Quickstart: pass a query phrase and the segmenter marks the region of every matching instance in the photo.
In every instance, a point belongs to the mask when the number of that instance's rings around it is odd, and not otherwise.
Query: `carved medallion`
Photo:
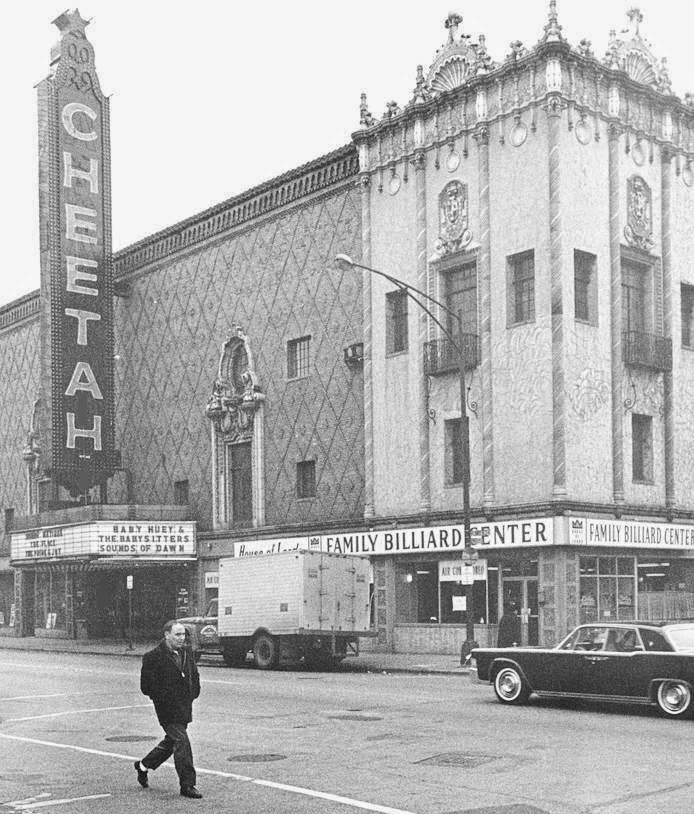
[[[469,223],[468,210],[468,198],[467,185],[456,180],[448,183],[443,189],[439,196],[439,207],[440,229],[439,239],[440,245],[439,250],[443,249],[443,253],[459,250],[467,245],[472,240],[472,235],[468,227]]]
[[[653,246],[652,231],[652,213],[651,192],[650,188],[643,178],[637,175],[632,175],[627,182],[627,224],[623,232],[628,242],[642,249],[648,250]]]

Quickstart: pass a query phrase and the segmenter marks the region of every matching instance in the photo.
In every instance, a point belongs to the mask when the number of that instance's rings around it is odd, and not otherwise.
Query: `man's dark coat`
[[[158,646],[143,656],[140,683],[142,693],[150,697],[154,703],[156,713],[160,724],[176,723],[187,724],[192,721],[192,702],[200,695],[200,681],[198,669],[190,650],[186,648],[181,649],[183,664],[180,670],[171,650],[167,646],[166,641],[162,641]]]

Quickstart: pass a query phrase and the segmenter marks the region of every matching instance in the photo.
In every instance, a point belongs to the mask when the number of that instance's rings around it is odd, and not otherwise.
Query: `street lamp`
[[[461,316],[439,301],[422,291],[380,270],[356,262],[346,254],[337,254],[335,260],[340,266],[360,269],[384,278],[399,288],[428,315],[442,331],[455,349],[458,356],[462,431],[461,436],[461,447],[463,463],[462,483],[463,495],[464,548],[462,557],[464,565],[471,565],[476,556],[471,543],[469,421],[467,413],[467,396],[465,382],[465,354],[459,342],[423,302],[419,300],[415,294],[436,305],[456,320],[459,327],[459,338],[463,337],[463,325]],[[465,585],[466,603],[466,639],[461,650],[461,664],[469,659],[471,650],[477,646],[474,637],[474,619],[472,611],[473,589],[473,581]]]

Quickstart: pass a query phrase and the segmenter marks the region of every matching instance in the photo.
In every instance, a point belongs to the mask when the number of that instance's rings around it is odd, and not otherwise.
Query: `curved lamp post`
[[[334,261],[342,267],[357,268],[384,278],[406,293],[408,297],[432,319],[448,339],[458,355],[462,431],[461,440],[463,467],[462,479],[463,501],[464,546],[462,557],[464,565],[470,565],[478,557],[471,544],[469,420],[467,413],[465,378],[465,353],[459,342],[423,302],[417,297],[421,297],[440,308],[456,320],[459,327],[459,336],[463,337],[463,326],[461,316],[439,301],[422,291],[380,270],[358,263],[346,254],[337,254]],[[474,618],[472,612],[473,586],[471,581],[466,586],[466,639],[461,650],[461,663],[468,660],[472,649],[477,646],[474,637]]]

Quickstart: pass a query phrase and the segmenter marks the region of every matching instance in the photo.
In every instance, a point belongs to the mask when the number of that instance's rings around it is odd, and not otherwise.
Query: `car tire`
[[[693,697],[691,688],[687,683],[677,680],[668,680],[659,683],[656,693],[656,698],[657,704],[661,712],[665,717],[678,718],[691,717],[693,711]]]
[[[253,650],[255,665],[258,669],[267,670],[273,669],[277,665],[279,658],[279,649],[277,640],[268,634],[259,634],[254,641]]]
[[[530,690],[525,680],[519,670],[513,666],[507,665],[500,668],[497,672],[494,678],[494,687],[495,693],[499,701],[506,704],[524,704],[528,699],[530,694]]]

